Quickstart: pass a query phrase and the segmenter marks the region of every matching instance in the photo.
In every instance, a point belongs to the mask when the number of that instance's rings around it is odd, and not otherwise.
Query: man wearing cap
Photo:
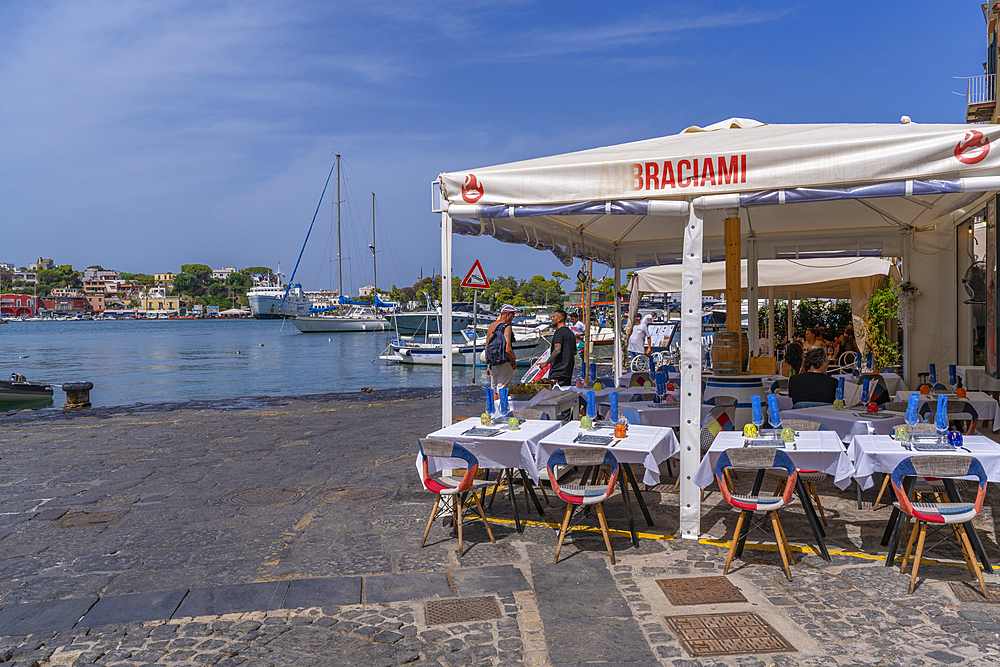
[[[485,353],[487,361],[487,372],[492,390],[496,393],[500,389],[514,384],[514,373],[517,363],[512,344],[514,339],[511,324],[517,311],[515,307],[509,304],[505,304],[501,307],[498,319],[490,325],[486,335],[487,344]],[[494,342],[494,336],[503,337],[502,348],[499,341]]]

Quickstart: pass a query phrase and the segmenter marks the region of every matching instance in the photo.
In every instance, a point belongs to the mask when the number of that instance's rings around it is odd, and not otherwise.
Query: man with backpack
[[[487,365],[487,372],[492,390],[496,393],[500,389],[514,384],[514,374],[517,364],[513,348],[514,337],[511,324],[517,311],[516,307],[506,304],[501,307],[498,319],[490,325],[486,335],[487,343],[485,353]]]

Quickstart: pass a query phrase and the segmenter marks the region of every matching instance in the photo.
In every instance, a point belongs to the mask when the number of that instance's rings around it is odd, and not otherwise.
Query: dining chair
[[[908,401],[889,401],[880,406],[880,409],[885,410],[900,412],[905,412],[908,407]]]
[[[755,526],[751,526],[750,530],[763,526],[769,515],[787,579],[792,580],[790,569],[791,552],[777,513],[779,509],[791,502],[794,492],[797,476],[796,468],[786,453],[779,449],[767,447],[755,447],[749,448],[735,447],[722,452],[715,466],[715,477],[725,501],[741,512],[732,536],[731,544],[724,569],[724,574],[728,574],[729,568],[737,549],[744,521],[750,512],[762,511],[766,513],[763,520]],[[778,469],[784,470],[787,476],[781,495],[761,493],[738,494],[727,479],[726,471],[732,468],[756,471]]]
[[[942,494],[946,491],[943,481],[939,478],[932,477],[928,478],[918,477],[913,488],[913,497],[935,494]],[[909,429],[911,434],[936,434],[936,426],[931,423],[918,423]],[[886,472],[879,492],[872,507],[876,509],[890,482],[891,475]],[[956,488],[960,490],[966,489],[967,485],[964,480],[959,479],[954,481]]]
[[[621,408],[621,416],[625,418],[631,425],[641,425],[642,423],[641,415],[637,409],[633,407],[625,406]]]
[[[735,408],[730,406],[717,406],[710,411],[704,421],[700,433],[700,446],[702,459],[711,447],[717,435],[723,431],[731,431],[735,429],[735,421],[733,417]],[[672,491],[675,492],[679,490],[680,477],[678,476]],[[705,496],[705,490],[702,489],[701,496],[703,501]]]
[[[550,455],[546,464],[547,471],[554,490],[561,499],[567,502],[566,509],[560,531],[554,562],[557,563],[574,508],[584,506],[594,506],[611,563],[615,565],[615,558],[602,502],[618,493],[616,485],[620,465],[613,453],[608,449],[589,447],[556,448]],[[607,483],[587,484],[560,484],[558,480],[559,468],[566,466],[599,467],[607,474]]]
[[[813,499],[819,511],[821,520],[824,525],[828,525],[825,516],[825,512],[815,483],[825,481],[828,477],[827,473],[821,471],[802,469],[797,469],[798,476]],[[791,428],[795,431],[813,431],[830,430],[826,426],[816,421],[800,419],[783,419],[781,424],[782,428]],[[773,469],[766,472],[767,476],[777,480],[776,495],[787,478],[787,473],[782,469]]]
[[[904,574],[916,539],[916,544],[908,593],[913,593],[924,548],[928,523],[937,526],[950,525],[962,551],[967,568],[976,577],[986,600],[990,598],[967,533],[963,524],[975,518],[981,511],[986,493],[987,475],[980,461],[974,457],[945,454],[916,456],[909,457],[900,462],[891,473],[891,480],[896,497],[895,507],[906,515],[902,535],[909,530],[911,518],[915,521],[904,554],[900,572]],[[972,502],[912,502],[905,491],[903,481],[906,476],[949,478],[974,476],[979,480],[976,500]]]
[[[734,397],[722,395],[719,395],[708,398],[703,403],[707,405],[718,406],[735,407],[737,404],[737,399]]]
[[[453,513],[453,532],[457,531],[459,542],[459,557],[464,556],[462,508],[468,501],[463,499],[462,495],[469,492],[481,519],[485,525],[492,543],[496,542],[476,490],[489,486],[490,481],[476,479],[479,463],[478,458],[460,444],[440,439],[425,438],[419,440],[418,462],[422,471],[422,486],[437,496],[420,545],[423,548],[435,518],[446,515],[450,508]],[[433,459],[457,459],[465,461],[467,467],[462,475],[447,475],[429,472],[429,462]],[[447,500],[439,515],[438,509],[443,496],[450,496],[452,508],[447,507]]]
[[[978,412],[970,402],[962,400],[947,400],[946,412],[950,428],[953,422],[962,429],[961,422],[967,421],[966,416],[972,418],[967,429],[964,430],[967,435],[974,435],[978,421]],[[926,418],[931,423],[933,423],[933,415],[935,415],[937,407],[935,401],[926,401],[921,404],[918,413],[922,420]],[[964,416],[960,420],[958,416]]]
[[[504,484],[510,485],[512,491],[517,482],[515,477],[513,477],[513,471],[506,469],[501,469],[490,493],[488,508],[492,510],[493,501],[501,491]],[[522,408],[513,411],[512,415],[520,419],[529,420],[549,420],[548,414],[537,408]],[[530,506],[527,486],[527,482],[522,479],[522,485],[525,491],[525,500],[527,511],[530,511]],[[543,484],[537,484],[547,504],[550,502]]]

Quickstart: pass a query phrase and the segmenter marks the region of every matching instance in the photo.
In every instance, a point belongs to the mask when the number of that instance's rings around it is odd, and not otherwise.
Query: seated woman
[[[801,371],[803,356],[803,352],[801,347],[798,343],[792,342],[786,345],[784,356],[780,368],[780,375],[787,378]]]
[[[805,333],[805,339],[802,345],[803,351],[808,352],[815,348],[821,348],[825,349],[827,343],[823,339],[819,329],[817,328],[807,329]]]
[[[845,352],[853,352],[856,354],[859,352],[855,338],[854,329],[852,325],[848,325],[843,334],[836,339],[837,346],[836,349],[836,359],[839,361]]]
[[[838,381],[834,378],[826,374],[828,367],[828,360],[825,348],[816,348],[806,353],[803,359],[803,372],[795,375],[789,380],[788,391],[793,404],[793,409],[832,404],[835,400]]]

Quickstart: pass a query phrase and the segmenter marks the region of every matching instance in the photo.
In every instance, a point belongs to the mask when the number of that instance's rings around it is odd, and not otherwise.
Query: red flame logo
[[[981,132],[974,130],[969,130],[956,146],[954,152],[955,157],[964,164],[975,164],[983,160],[989,154],[989,140]]]
[[[465,202],[472,204],[480,200],[484,194],[484,189],[474,174],[467,174],[465,182],[462,188],[462,196]]]

